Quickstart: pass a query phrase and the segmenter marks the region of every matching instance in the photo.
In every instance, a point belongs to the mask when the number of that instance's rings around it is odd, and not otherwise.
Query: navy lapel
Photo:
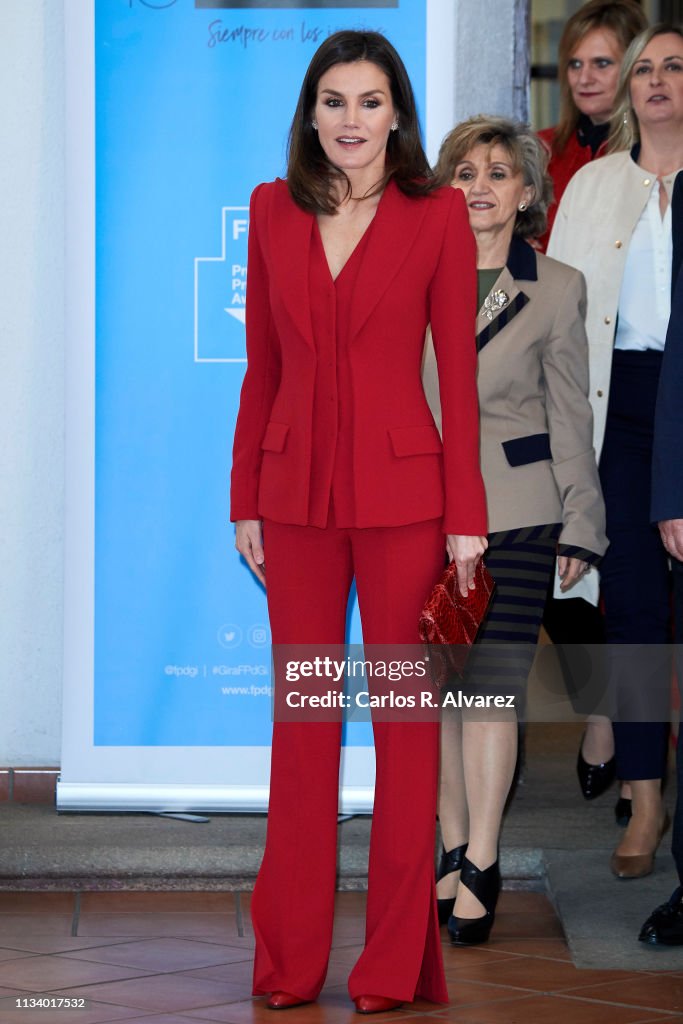
[[[489,343],[524,307],[529,301],[528,295],[520,291],[515,297],[500,313],[496,318],[491,321],[477,337],[477,346],[479,351]]]
[[[535,250],[520,238],[513,236],[506,266],[495,283],[492,291],[503,291],[508,295],[509,301],[490,321],[483,309],[479,311],[478,322],[477,347],[480,352],[505,326],[507,326],[529,301],[529,297],[516,286],[516,282],[522,280],[537,281],[537,263]]]

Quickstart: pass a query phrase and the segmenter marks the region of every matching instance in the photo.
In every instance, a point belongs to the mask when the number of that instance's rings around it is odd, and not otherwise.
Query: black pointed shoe
[[[657,945],[678,946],[683,944],[683,886],[680,886],[673,894],[668,902],[656,908],[641,928],[639,940],[648,944]]]
[[[578,754],[577,763],[577,773],[582,793],[586,800],[592,800],[604,793],[612,784],[616,777],[616,760],[614,756],[607,762],[595,765],[588,763],[583,757],[581,744]]]
[[[467,946],[481,944],[488,940],[495,916],[495,911],[501,887],[501,879],[498,860],[482,871],[465,856],[461,870],[460,885],[465,885],[482,904],[487,912],[479,918],[460,918],[452,915],[448,922],[448,929],[452,944],[459,946]]]
[[[466,843],[448,852],[443,848],[436,876],[437,883],[449,873],[461,870],[468,844]],[[439,924],[442,925],[447,923],[453,912],[455,897],[441,899],[437,898],[437,909]]]
[[[614,808],[615,820],[617,825],[625,828],[628,824],[632,816],[632,802],[630,798],[619,797]]]

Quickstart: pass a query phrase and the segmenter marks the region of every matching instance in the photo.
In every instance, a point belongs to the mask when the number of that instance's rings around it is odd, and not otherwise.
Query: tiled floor
[[[198,1024],[203,1021],[230,1024],[274,1024],[274,1015],[250,995],[253,937],[249,920],[249,896],[218,893],[119,893],[69,894],[0,893],[0,1023],[5,1024],[103,1024],[107,1022],[162,1024]],[[444,942],[444,955],[451,1005],[446,1008],[420,1001],[376,1020],[468,1024],[635,1024],[639,1022],[683,1022],[683,969],[676,973],[589,971],[574,968],[555,915],[546,898],[538,893],[506,892],[502,896],[492,940],[485,946],[459,950]],[[346,992],[346,979],[362,945],[365,895],[346,892],[338,896],[334,942],[326,986],[317,1004],[288,1011],[283,1024],[352,1024],[357,1021]],[[31,1001],[49,996],[86,999],[85,1009],[16,1008],[16,1000]]]

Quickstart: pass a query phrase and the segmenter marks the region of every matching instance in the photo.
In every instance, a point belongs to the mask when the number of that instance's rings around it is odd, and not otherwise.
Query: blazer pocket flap
[[[501,442],[508,462],[511,467],[516,467],[540,461],[552,460],[549,433],[540,433],[516,438]]]
[[[432,424],[428,425],[393,428],[389,432],[394,454],[398,457],[423,454],[440,454],[442,450],[442,442],[436,426]]]
[[[286,439],[289,429],[289,425],[276,422],[270,421],[267,426],[261,445],[262,450],[277,452],[282,452],[284,448]]]

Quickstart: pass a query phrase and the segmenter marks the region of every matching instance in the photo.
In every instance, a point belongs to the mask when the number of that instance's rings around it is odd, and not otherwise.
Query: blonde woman
[[[588,0],[566,22],[559,44],[558,71],[560,90],[560,115],[557,125],[538,133],[550,155],[548,171],[553,182],[554,198],[548,212],[548,229],[539,242],[545,252],[559,202],[571,178],[582,167],[605,154],[610,121],[614,108],[622,60],[628,45],[647,25],[647,19],[640,5],[633,0]],[[556,647],[575,711],[588,717],[577,760],[577,772],[582,793],[588,801],[596,798],[612,785],[616,775],[611,721],[603,715],[591,713],[598,674],[602,680],[602,669],[596,664],[592,680],[587,679],[584,645],[602,645],[605,641],[604,617],[598,603],[597,577],[592,576],[573,590],[570,597],[559,594],[556,585],[546,603],[543,624]],[[623,784],[615,809],[617,823],[626,826],[630,813],[630,791]]]
[[[561,201],[547,252],[582,270],[588,285],[587,328],[595,438],[605,499],[610,547],[601,568],[611,680],[616,690],[617,715],[633,718],[624,704],[640,698],[657,670],[666,674],[666,666],[656,659],[669,639],[669,574],[667,556],[656,528],[650,522],[650,477],[654,407],[670,309],[674,239],[681,230],[681,210],[671,207],[674,181],[683,164],[683,29],[662,23],[636,36],[623,60],[610,139],[610,154],[576,173]],[[638,720],[616,722],[614,729],[617,775],[632,785],[632,818],[611,859],[612,870],[620,879],[649,875],[666,820],[660,789],[666,754],[667,726],[647,710]],[[646,666],[620,654],[619,644],[652,644]]]

